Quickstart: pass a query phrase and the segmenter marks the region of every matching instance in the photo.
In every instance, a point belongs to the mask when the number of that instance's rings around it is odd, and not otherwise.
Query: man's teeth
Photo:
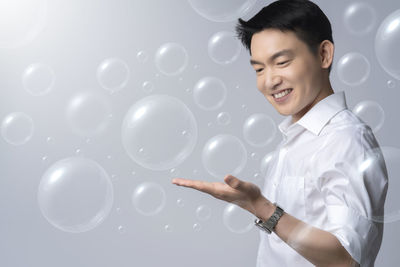
[[[274,98],[280,98],[288,94],[292,91],[292,89],[288,89],[282,92],[277,94],[273,94]]]

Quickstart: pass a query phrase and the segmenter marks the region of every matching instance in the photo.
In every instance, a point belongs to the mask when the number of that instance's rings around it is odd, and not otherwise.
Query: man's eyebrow
[[[270,57],[268,61],[271,62],[277,58],[284,55],[291,55],[293,54],[293,50],[289,49],[284,49],[274,54]],[[251,66],[252,65],[256,64],[263,65],[265,64],[261,62],[256,60],[251,59],[250,62]]]

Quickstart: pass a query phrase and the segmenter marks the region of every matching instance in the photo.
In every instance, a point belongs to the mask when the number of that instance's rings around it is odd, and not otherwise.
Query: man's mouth
[[[273,95],[274,98],[277,99],[281,98],[289,94],[293,89],[291,88],[284,90],[278,93],[274,94]]]

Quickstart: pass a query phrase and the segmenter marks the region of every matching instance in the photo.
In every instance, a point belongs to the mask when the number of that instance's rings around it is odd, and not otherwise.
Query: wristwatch
[[[264,222],[260,219],[257,218],[255,221],[255,225],[259,227],[261,229],[269,234],[273,231],[278,221],[283,214],[284,212],[284,210],[278,206],[276,202],[274,203],[273,203],[276,207],[276,208],[273,214],[268,220]]]

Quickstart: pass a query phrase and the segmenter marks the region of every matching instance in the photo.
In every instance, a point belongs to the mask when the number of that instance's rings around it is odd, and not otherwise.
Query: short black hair
[[[331,23],[327,17],[319,7],[314,3],[308,0],[278,0],[266,6],[250,19],[247,22],[239,18],[235,30],[236,28],[237,37],[251,54],[251,41],[253,34],[260,32],[266,29],[278,29],[283,32],[288,31],[294,32],[299,39],[306,43],[309,49],[313,55],[317,55],[319,46],[322,41],[327,40],[331,41],[333,43]],[[330,74],[332,63],[328,70]]]

